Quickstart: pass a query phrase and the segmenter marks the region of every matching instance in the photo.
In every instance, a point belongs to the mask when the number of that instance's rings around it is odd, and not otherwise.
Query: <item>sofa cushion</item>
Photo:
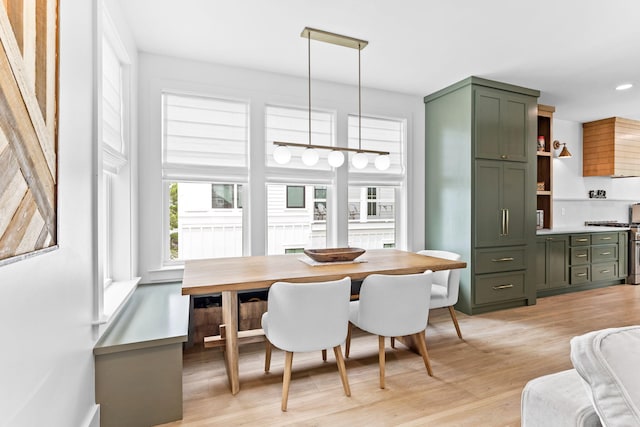
[[[571,359],[575,368],[584,381],[588,384],[595,409],[604,425],[609,427],[620,426],[640,426],[640,368],[640,326],[630,326],[632,327],[614,328],[591,332],[581,336],[575,337],[571,340]]]
[[[523,389],[521,400],[521,427],[528,427],[572,426],[579,427],[601,427],[601,422],[593,407],[592,403],[582,384],[583,381],[574,368],[566,371],[550,374],[530,380]]]

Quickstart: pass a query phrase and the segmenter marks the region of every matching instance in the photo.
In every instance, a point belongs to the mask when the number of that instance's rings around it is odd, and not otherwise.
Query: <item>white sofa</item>
[[[529,381],[524,388],[522,394],[521,421],[523,427],[576,426],[586,426],[627,427],[640,426],[640,326],[599,330],[575,337],[571,341],[571,358],[574,369],[540,377]]]

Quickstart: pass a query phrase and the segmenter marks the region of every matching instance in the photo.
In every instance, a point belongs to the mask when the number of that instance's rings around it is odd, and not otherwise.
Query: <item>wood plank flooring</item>
[[[538,299],[537,305],[472,316],[457,313],[464,340],[459,340],[446,309],[433,310],[430,314],[426,340],[435,377],[428,376],[421,358],[398,343],[396,349],[386,348],[386,390],[378,389],[377,337],[355,331],[350,358],[346,362],[352,397],[344,395],[332,351],[324,364],[320,352],[294,354],[292,379],[287,413],[280,412],[280,406],[284,353],[274,349],[270,374],[264,374],[264,344],[253,344],[240,347],[240,368],[241,392],[233,397],[229,391],[221,350],[194,348],[185,351],[183,376],[184,392],[184,418],[167,426],[267,426],[276,425],[327,426],[520,426],[520,394],[527,381],[539,376],[571,368],[569,340],[574,336],[598,329],[640,324],[640,286],[619,285],[610,287]]]

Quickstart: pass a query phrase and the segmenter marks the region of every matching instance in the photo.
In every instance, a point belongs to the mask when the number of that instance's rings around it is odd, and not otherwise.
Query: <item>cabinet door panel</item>
[[[547,255],[546,249],[547,247],[546,238],[537,238],[536,241],[536,267],[535,271],[536,279],[536,289],[545,289],[549,287],[549,281],[547,275],[546,261]]]
[[[500,159],[501,154],[500,141],[500,129],[501,99],[500,95],[494,91],[477,88],[475,92],[474,112],[475,116],[475,145],[477,158]]]
[[[555,238],[549,241],[549,277],[550,287],[556,287],[568,285],[569,281],[568,254],[569,247],[568,246],[568,238]]]
[[[526,202],[527,186],[527,174],[528,168],[527,164],[504,162],[503,167],[503,182],[502,207],[507,209],[507,221],[506,234],[501,237],[503,244],[525,244],[527,240],[526,231],[527,206]]]
[[[528,134],[527,121],[528,107],[526,99],[513,97],[507,97],[504,102],[506,108],[501,109],[503,113],[501,118],[502,122],[502,154],[506,156],[506,159],[514,161],[527,161],[527,132]]]
[[[500,195],[502,192],[502,167],[501,162],[493,161],[481,161],[476,161],[475,186],[475,206],[476,214],[475,225],[476,247],[497,246],[501,245],[502,221],[501,200]]]

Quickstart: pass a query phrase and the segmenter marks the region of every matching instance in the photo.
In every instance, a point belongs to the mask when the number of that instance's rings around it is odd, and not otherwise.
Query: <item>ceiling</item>
[[[307,73],[307,41],[299,36],[305,26],[367,40],[369,44],[362,52],[362,86],[423,96],[472,75],[541,90],[540,103],[556,106],[556,118],[581,122],[616,116],[640,120],[640,0],[547,0],[525,1],[503,0],[394,0],[119,0],[138,47],[142,51],[305,77]],[[357,85],[357,50],[311,41],[312,78]],[[622,83],[634,83],[634,88],[616,92],[615,87]]]

